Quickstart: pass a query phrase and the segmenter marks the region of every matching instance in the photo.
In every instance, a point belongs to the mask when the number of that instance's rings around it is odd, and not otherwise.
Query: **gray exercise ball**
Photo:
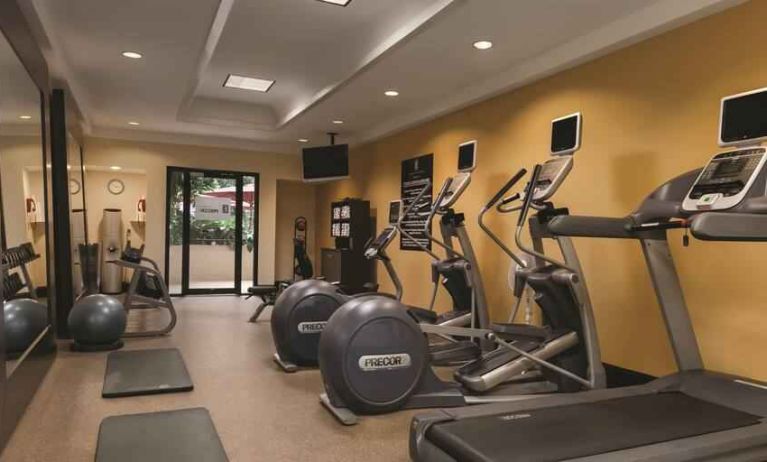
[[[102,294],[95,294],[84,297],[77,301],[69,313],[68,322],[70,332],[76,343],[83,345],[108,345],[117,342],[126,330],[127,316],[122,303],[114,297]]]
[[[48,314],[46,305],[32,299],[23,298],[8,301],[4,303],[4,328],[6,347],[7,353],[20,353],[25,351],[48,325]]]

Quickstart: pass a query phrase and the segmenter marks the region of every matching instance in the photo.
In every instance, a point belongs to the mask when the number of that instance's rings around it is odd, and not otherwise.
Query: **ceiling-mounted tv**
[[[315,181],[324,181],[349,177],[348,153],[349,149],[347,144],[314,147],[303,149],[303,179],[308,182]]]

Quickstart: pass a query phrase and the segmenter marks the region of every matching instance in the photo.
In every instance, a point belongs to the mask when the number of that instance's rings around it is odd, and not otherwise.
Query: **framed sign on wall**
[[[427,184],[433,184],[433,154],[428,154],[402,161],[401,174],[401,198],[403,211],[408,209],[413,201]],[[413,237],[413,240],[400,234],[400,249],[409,250],[424,251],[419,244],[431,250],[431,243],[424,233],[424,226],[426,222],[432,201],[433,187],[430,187],[426,194],[422,197],[420,202],[402,219],[402,229]]]

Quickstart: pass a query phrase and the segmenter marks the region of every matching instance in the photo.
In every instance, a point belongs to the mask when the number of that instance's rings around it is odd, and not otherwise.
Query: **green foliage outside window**
[[[235,239],[235,215],[231,219],[210,221],[204,220],[192,220],[190,226],[190,245],[225,245],[233,248]],[[172,175],[170,187],[170,212],[169,223],[170,245],[182,245],[183,231],[183,176],[179,173]],[[235,180],[210,177],[193,177],[190,182],[191,196],[193,198],[222,188],[235,186]],[[254,246],[253,225],[254,221],[253,210],[255,204],[251,203],[243,215],[243,243],[249,252],[253,251]]]

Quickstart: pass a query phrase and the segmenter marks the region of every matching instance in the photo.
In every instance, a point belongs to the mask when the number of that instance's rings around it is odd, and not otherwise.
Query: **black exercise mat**
[[[170,349],[158,349],[123,351],[116,351],[109,354],[102,393],[103,398],[111,398],[186,391],[193,391],[193,385],[180,352],[177,348]]]
[[[186,409],[162,412],[107,417],[100,424],[97,449],[95,462],[227,462],[228,458],[207,409],[203,408]]]
[[[542,462],[584,457],[742,427],[759,423],[759,417],[698,399],[678,392],[656,393],[601,401],[469,418],[436,424],[427,431],[426,437],[453,458],[464,462],[520,460]]]

